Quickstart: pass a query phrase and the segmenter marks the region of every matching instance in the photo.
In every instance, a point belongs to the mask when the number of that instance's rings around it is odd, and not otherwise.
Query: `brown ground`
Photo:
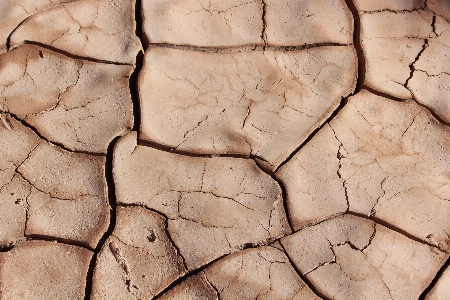
[[[450,1],[444,0],[2,0],[0,10],[0,299],[411,299],[450,300]]]

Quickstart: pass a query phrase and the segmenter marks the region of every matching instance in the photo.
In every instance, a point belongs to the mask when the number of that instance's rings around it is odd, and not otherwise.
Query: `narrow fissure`
[[[279,51],[288,52],[306,50],[313,48],[327,47],[331,46],[338,47],[346,47],[352,44],[333,43],[329,42],[327,43],[319,43],[298,45],[288,46],[281,46],[259,45],[249,45],[229,47],[207,47],[193,46],[172,44],[162,43],[150,43],[149,46],[155,47],[176,49],[181,50],[187,50],[200,52],[213,53],[233,53],[255,51]]]
[[[297,267],[291,258],[288,254],[285,248],[281,242],[280,244],[283,249],[283,251],[288,259],[288,260],[290,264],[297,274],[308,287],[319,297],[325,300],[332,300],[326,296],[315,287],[312,283]]]
[[[11,243],[0,245],[0,252],[8,252],[14,248],[17,245],[12,242]]]
[[[98,63],[106,64],[131,66],[131,64],[127,63],[117,62],[98,59],[97,59],[90,57],[77,55],[63,50],[43,43],[32,41],[26,40],[21,43],[14,46],[14,48],[10,49],[9,50],[9,51],[13,51],[19,47],[20,46],[26,44],[34,45],[39,47],[53,52],[58,53],[72,59],[83,60]]]
[[[356,50],[358,63],[357,79],[357,83],[354,92],[350,95],[354,95],[360,92],[365,81],[366,66],[366,62],[363,49],[361,43],[361,27],[360,16],[358,11],[353,1],[354,0],[345,0],[347,6],[351,13],[353,17],[354,23],[353,44]]]
[[[432,244],[417,237],[405,231],[400,228],[385,221],[375,216],[369,216],[362,214],[350,211],[347,214],[370,220],[384,226],[389,229],[403,235],[408,238],[412,240],[429,246],[437,249],[442,252],[446,253],[448,252],[443,249],[442,249],[437,245]]]
[[[94,271],[98,256],[102,248],[106,246],[106,241],[112,234],[115,228],[117,220],[117,202],[113,172],[113,158],[115,145],[120,138],[120,135],[111,141],[108,147],[106,155],[105,170],[105,177],[107,188],[108,201],[110,209],[110,219],[108,228],[98,243],[97,247],[94,250],[94,254],[90,262],[86,278],[85,296],[85,300],[91,299]],[[138,87],[138,75],[142,68],[144,55],[142,51],[139,51],[137,55],[134,70],[129,79],[130,96],[132,101],[133,109],[133,117],[134,121],[132,130],[139,131],[140,125],[140,109]],[[141,0],[136,0],[135,5],[135,33],[141,42],[142,44],[142,29]]]
[[[312,131],[309,135],[282,163],[281,162],[274,172],[276,172],[284,165],[292,159],[305,145],[309,143],[322,128],[327,124],[332,121],[348,102],[348,98],[342,98],[340,103],[338,106],[332,113],[322,124]]]
[[[408,101],[408,100],[396,97],[392,95],[374,89],[365,85],[363,85],[362,88],[363,89],[375,95],[389,99],[395,101],[400,102],[404,102]]]
[[[5,44],[7,52],[11,51],[10,41],[11,37],[16,30],[31,16],[29,16],[25,18],[9,33],[9,34],[6,39],[6,43]]]
[[[143,66],[144,56],[143,52],[139,51],[136,58],[136,63],[135,68],[129,79],[129,85],[131,98],[133,106],[133,113],[134,121],[133,125],[132,130],[139,133],[141,122],[141,112],[139,99],[138,80],[139,73],[141,72]]]
[[[213,284],[210,281],[207,277],[205,273],[204,273],[207,283],[213,288],[217,296],[217,299],[220,300],[221,300],[220,292],[219,291],[217,287]]]
[[[142,140],[138,140],[137,146],[143,146],[153,148],[157,150],[180,155],[191,157],[201,157],[205,158],[220,157],[228,157],[246,159],[250,158],[250,154],[247,155],[243,154],[203,154],[185,151],[183,150],[175,149],[175,147],[168,146],[164,145],[154,142]]]
[[[109,236],[113,233],[116,223],[116,209],[117,201],[115,191],[115,187],[113,175],[113,153],[114,147],[117,141],[121,137],[115,137],[109,145],[107,151],[105,165],[105,176],[107,192],[107,198],[109,206],[110,212],[110,218],[108,228],[99,241],[92,257],[87,274],[86,280],[85,295],[85,300],[90,299],[92,289],[94,270],[96,263],[100,250],[104,247],[105,243]]]
[[[231,254],[225,254],[208,263],[195,269],[189,270],[182,276],[181,276],[175,280],[160,292],[153,297],[153,299],[157,299],[159,298],[181,283],[186,280],[186,279],[198,274],[216,262],[226,257]]]
[[[438,271],[433,279],[430,283],[423,291],[419,297],[418,299],[421,300],[425,300],[427,295],[429,294],[432,289],[436,286],[439,280],[442,276],[444,272],[447,268],[450,268],[450,256],[447,260],[441,267]]]
[[[172,237],[168,228],[169,226],[169,220],[166,216],[165,219],[165,224],[164,231],[170,243],[175,250],[177,254],[181,259],[183,263],[183,265],[187,272],[188,268],[188,267],[185,259],[181,252],[181,250],[172,238]]]
[[[287,200],[287,193],[286,188],[281,180],[276,176],[275,172],[270,171],[263,167],[257,159],[253,159],[256,164],[259,168],[262,171],[271,177],[271,178],[277,182],[280,187],[282,193],[282,197],[285,216],[290,229],[291,233],[295,232],[293,224],[290,216],[289,211]]]
[[[261,0],[262,8],[262,14],[261,16],[263,25],[261,33],[261,39],[263,42],[264,43],[263,50],[266,50],[267,44],[267,39],[266,30],[267,26],[266,21],[266,15],[267,5],[265,1],[266,0]]]
[[[13,28],[9,34],[6,39],[6,43],[5,43],[7,51],[8,53],[11,49],[10,48],[10,41],[11,37],[18,28],[26,21],[30,18],[36,15],[53,9],[61,5],[62,4],[68,4],[77,2],[86,1],[84,0],[74,0],[70,1],[65,1],[61,3],[61,1],[57,2],[52,2],[51,0],[52,5],[47,5],[42,9],[38,10],[33,13],[28,15],[29,16],[24,17],[24,19],[19,22],[18,25]]]
[[[424,43],[421,50],[417,55],[415,58],[415,60],[409,65],[410,71],[410,75],[407,79],[404,85],[404,87],[410,91],[413,98],[414,98],[414,94],[412,93],[408,87],[408,84],[410,80],[413,76],[414,72],[416,71],[415,67],[415,63],[420,59],[420,57],[424,51],[428,48],[428,39],[424,39]]]
[[[26,240],[29,241],[56,241],[56,242],[74,246],[80,247],[88,250],[92,252],[94,249],[88,245],[82,242],[75,240],[62,238],[54,236],[48,235],[32,234],[28,234],[30,235],[26,235]]]
[[[438,122],[444,125],[449,126],[450,126],[450,122],[449,122],[445,120],[440,116],[439,116],[435,110],[430,107],[427,106],[423,104],[418,101],[416,100],[418,99],[413,98],[416,104],[422,107],[428,111]]]
[[[105,154],[103,153],[92,152],[79,150],[75,150],[67,148],[63,145],[63,144],[48,140],[45,136],[42,135],[34,126],[30,124],[26,121],[20,118],[16,115],[10,112],[1,112],[0,110],[0,113],[2,113],[13,118],[14,119],[22,125],[33,131],[40,139],[50,144],[58,147],[68,152],[80,154],[84,154],[94,156],[105,156]]]

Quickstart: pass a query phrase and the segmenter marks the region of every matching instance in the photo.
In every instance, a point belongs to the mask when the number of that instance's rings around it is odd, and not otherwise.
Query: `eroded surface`
[[[128,80],[132,70],[130,66],[112,65],[80,60],[75,60],[60,54],[32,45],[23,45],[18,48],[0,56],[0,97],[1,111],[13,114],[36,128],[38,132],[48,140],[63,145],[66,149],[99,153],[105,153],[109,144],[113,138],[126,132],[133,125],[132,105],[129,93]]]
[[[41,235],[79,241],[89,245],[94,249],[107,227],[109,214],[109,209],[106,197],[104,174],[105,157],[95,157],[84,154],[71,153],[42,141],[30,154],[28,158],[18,167],[17,172],[29,183],[31,191],[26,199],[29,217],[25,234],[30,235]]]
[[[447,1],[431,1],[427,4],[430,9],[424,10],[424,5],[417,1],[399,1],[387,4],[382,1],[373,2],[357,1],[362,10],[376,7],[380,10],[364,12],[360,15],[361,23],[361,43],[366,60],[365,84],[373,89],[400,99],[406,99],[413,98],[422,104],[428,107],[444,122],[449,123],[450,117],[449,84],[449,52],[450,26],[448,22],[448,15],[450,8]],[[396,24],[405,24],[400,27]]]
[[[450,82],[450,54],[448,50],[450,46],[450,24],[438,15],[435,20],[434,27],[435,37],[428,40],[424,49],[419,58],[414,65],[414,71],[409,81],[407,86],[418,101],[428,107],[447,123],[450,123],[450,87],[448,83]]]
[[[106,193],[106,186],[104,168],[105,158],[101,156],[92,156],[85,154],[71,153],[40,139],[34,132],[12,117],[3,116],[8,127],[0,127],[0,139],[7,147],[2,148],[5,159],[2,169],[2,176],[0,190],[2,197],[2,228],[0,232],[1,245],[10,245],[23,240],[25,236],[44,236],[79,242],[94,249],[108,225],[109,211]]]
[[[153,1],[115,0],[5,0],[0,6],[0,243],[0,299],[408,299],[447,299],[449,291],[450,203],[449,55],[450,5],[446,0],[396,0],[390,1],[346,0]]]
[[[366,64],[365,84],[374,89],[394,96],[403,99],[411,98],[411,92],[405,87],[411,72],[410,66],[415,62],[416,58],[423,48],[426,40],[435,35],[432,25],[433,21],[433,13],[426,11],[419,10],[401,13],[387,11],[383,11],[374,13],[365,13],[360,16],[361,20],[361,43],[366,59]],[[407,26],[399,26],[396,24],[407,24]]]
[[[165,152],[148,147],[136,145],[136,133],[130,133],[123,137],[116,146],[114,156],[114,177],[116,185],[117,200],[119,204],[140,204],[160,212],[168,218],[168,231],[185,259],[188,269],[198,268],[214,259],[237,249],[245,244],[253,244],[266,243],[291,232],[285,216],[280,186],[271,178],[260,170],[253,161],[237,158],[206,158],[182,156]]]
[[[272,247],[264,247],[244,250],[238,253],[233,254],[213,264],[197,275],[195,275],[185,281],[159,299],[161,299],[269,299],[319,299],[300,278],[293,268],[290,264],[288,259],[282,251]]]
[[[399,233],[368,220],[353,216],[348,215],[331,219],[317,225],[303,229],[288,237],[281,239],[286,251],[300,271],[327,297],[331,299],[417,299],[433,278],[434,272],[448,258],[448,254],[407,238]]]
[[[413,102],[399,103],[362,91],[356,96],[350,98],[349,102],[339,115],[328,124],[289,162],[279,170],[277,174],[286,186],[288,206],[295,230],[340,213],[348,211],[382,220],[448,252],[450,225],[449,221],[450,207],[449,199],[450,191],[449,175],[450,165],[450,132],[447,126],[441,125],[424,109]],[[326,171],[322,173],[323,161],[328,162]],[[320,188],[325,181],[327,188]],[[305,175],[310,180],[302,180]],[[303,210],[304,205],[310,209]]]
[[[117,208],[117,222],[114,231],[105,243],[100,253],[94,273],[92,299],[134,299],[151,298],[165,288],[173,281],[186,272],[186,268],[182,257],[177,253],[178,249],[173,245],[167,233],[167,219],[160,214],[141,207]]]
[[[7,39],[17,26],[27,18],[32,15],[44,10],[49,9],[58,5],[62,3],[70,2],[70,0],[6,0],[2,2],[2,8],[0,11],[0,53],[3,53],[7,51]]]
[[[354,89],[355,79],[355,55],[352,47],[320,47],[301,51],[283,52],[273,51],[263,52],[259,51],[230,53],[212,53],[152,47],[147,51],[143,69],[140,75],[139,84],[142,112],[141,139],[184,151],[206,154],[236,154],[257,156],[268,163],[270,169],[274,169],[317,127],[327,118],[340,102],[341,98],[346,96]],[[191,65],[197,66],[194,70]]]
[[[115,0],[88,0],[84,1],[75,1],[52,8],[31,16],[24,21],[12,34],[10,40],[11,48],[25,41],[31,41],[41,43],[77,55],[106,61],[132,64],[141,47],[137,38],[134,33],[135,29],[134,16],[134,0],[121,1]]]

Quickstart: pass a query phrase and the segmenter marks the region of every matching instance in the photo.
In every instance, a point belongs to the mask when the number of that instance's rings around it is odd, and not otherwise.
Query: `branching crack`
[[[221,299],[220,293],[217,287],[208,279],[206,273],[205,275],[204,271],[201,271],[204,275],[206,282],[214,289],[218,300],[222,300]]]
[[[165,224],[164,231],[167,237],[172,246],[175,250],[177,255],[181,258],[185,270],[189,270],[186,262],[184,257],[181,252],[180,248],[178,246],[172,238],[170,234],[170,232],[168,228],[168,223],[169,219],[165,218]]]
[[[409,82],[412,78],[415,71],[416,71],[415,66],[416,62],[420,59],[420,57],[424,51],[428,48],[429,44],[428,45],[429,40],[428,39],[424,39],[424,43],[421,50],[417,55],[415,58],[415,60],[409,65],[410,71],[410,75],[409,77],[404,84],[404,87],[409,90],[412,96],[414,97],[414,96],[413,92],[409,89],[408,84]]]
[[[376,233],[376,229],[377,223],[375,222],[373,222],[373,230],[372,234],[369,239],[368,243],[361,248],[360,250],[361,252],[368,248],[371,244],[377,232]]]
[[[385,181],[390,177],[385,177],[380,184],[380,188],[383,192],[383,194],[379,197],[376,199],[376,203],[373,206],[370,213],[370,217],[375,217],[376,213],[376,209],[375,208],[378,204],[380,199],[386,194],[386,192],[384,188],[384,185]]]
[[[284,209],[284,214],[285,214],[288,226],[289,226],[290,232],[294,232],[294,227],[291,219],[289,215],[289,212],[287,200],[287,195],[286,188],[283,183],[276,175],[274,171],[267,170],[267,169],[261,166],[257,159],[253,159],[260,170],[270,176],[273,180],[277,182],[281,190]]]
[[[309,280],[307,276],[300,271],[289,255],[284,246],[281,242],[280,244],[284,253],[288,259],[289,263],[291,266],[302,280],[310,289],[312,291],[319,297],[323,299],[329,299],[329,298],[319,291],[315,285]]]
[[[3,113],[14,119],[25,127],[32,130],[39,138],[50,144],[58,147],[68,152],[74,153],[85,154],[95,156],[104,156],[105,154],[103,153],[78,150],[70,149],[63,145],[63,144],[48,140],[45,136],[44,136],[32,125],[25,120],[24,120],[20,118],[16,115],[13,113],[9,112],[7,113]]]

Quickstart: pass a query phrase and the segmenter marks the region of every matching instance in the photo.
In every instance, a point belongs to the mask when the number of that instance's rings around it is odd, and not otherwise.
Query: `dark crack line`
[[[437,35],[436,29],[436,25],[437,17],[435,13],[433,11],[432,25],[431,23],[433,33],[436,35],[437,38],[439,35],[438,33]]]
[[[334,46],[337,47],[343,47],[350,46],[353,44],[331,43],[322,43],[308,44],[289,46],[281,46],[259,45],[248,45],[232,47],[203,47],[184,45],[173,44],[163,43],[150,43],[147,49],[153,47],[169,48],[173,49],[194,51],[212,53],[233,53],[249,51],[283,51],[287,52],[292,51],[299,51],[314,48]]]
[[[425,4],[423,7],[419,7],[411,10],[405,9],[399,10],[385,9],[377,10],[365,11],[361,11],[361,13],[367,14],[371,14],[385,12],[389,12],[397,14],[408,13],[422,11],[426,10]]]
[[[329,125],[331,130],[332,130],[335,138],[339,143],[340,144],[338,149],[336,157],[337,157],[339,163],[338,166],[337,172],[336,172],[338,176],[342,181],[342,185],[344,190],[344,194],[346,199],[347,207],[346,211],[347,213],[350,209],[350,205],[347,188],[346,183],[346,179],[342,177],[341,170],[342,166],[341,159],[346,157],[341,153],[341,148],[343,147],[343,143],[339,140],[335,131],[331,125]]]
[[[220,300],[221,300],[221,298],[220,293],[218,289],[208,278],[205,272],[203,271],[202,271],[205,277],[207,283],[214,289],[217,296],[217,299]]]
[[[445,120],[432,108],[421,103],[414,97],[413,98],[414,102],[418,105],[422,107],[432,115],[437,122],[447,126],[450,126],[450,122],[449,122]]]
[[[108,227],[106,231],[100,239],[97,246],[94,250],[94,254],[91,259],[88,270],[86,279],[85,296],[85,300],[89,300],[92,292],[92,287],[94,270],[97,260],[99,254],[102,248],[106,246],[105,244],[107,239],[111,236],[114,230],[116,223],[116,205],[117,201],[115,191],[115,185],[113,175],[113,155],[114,147],[120,137],[115,137],[109,145],[107,151],[106,155],[105,168],[105,175],[107,194],[107,200],[109,205],[110,213],[110,218]]]
[[[268,170],[262,166],[260,162],[256,159],[253,159],[255,163],[261,171],[270,176],[273,180],[277,182],[281,190],[282,196],[282,200],[284,209],[284,213],[286,217],[287,222],[291,232],[292,233],[294,232],[294,228],[289,212],[287,201],[287,192],[286,188],[281,180],[277,177],[275,172],[273,171]]]
[[[205,264],[194,269],[189,270],[182,276],[173,281],[170,285],[163,289],[163,290],[153,297],[153,299],[158,299],[165,294],[175,287],[179,285],[183,282],[189,278],[203,272],[207,278],[205,271],[206,269],[217,262],[226,258],[231,255],[233,255],[240,251],[251,248],[252,249],[256,249],[265,246],[269,246],[266,243],[262,244],[253,244],[249,243],[242,247],[237,247],[238,251],[234,251],[220,256],[213,260]],[[295,266],[286,252],[283,247],[283,251],[298,274],[299,272]],[[305,282],[317,295],[321,295],[321,292],[316,293],[314,288],[311,288],[306,281]],[[213,288],[217,291],[216,287],[211,284],[209,280],[206,282],[210,283]],[[324,297],[320,296],[324,299],[329,299]],[[303,275],[299,276],[303,279]],[[278,263],[275,261],[271,263]],[[280,238],[276,239],[277,242]],[[280,243],[281,247],[283,245]],[[275,248],[279,250],[281,249]]]
[[[0,253],[3,252],[8,252],[12,250],[16,245],[17,244],[13,242],[15,241],[12,241],[6,244],[0,245]]]
[[[27,231],[30,215],[29,211],[30,209],[30,204],[28,199],[32,193],[33,192],[31,187],[30,186],[30,190],[28,194],[25,198],[25,222],[24,226],[23,235],[25,237],[27,236],[26,231]],[[22,174],[19,174],[22,178],[28,182],[23,176]]]
[[[358,67],[357,70],[357,81],[356,86],[354,92],[350,95],[354,95],[360,92],[365,80],[366,68],[366,61],[365,57],[364,52],[361,45],[361,26],[360,15],[353,1],[354,0],[344,0],[353,17],[354,22],[353,43],[355,49],[357,54]]]
[[[188,267],[185,259],[181,252],[181,250],[175,242],[172,237],[168,228],[169,219],[166,216],[165,220],[165,224],[164,231],[170,243],[175,250],[176,254],[181,258],[183,265],[183,266],[187,272],[189,269]]]
[[[343,216],[348,213],[346,212],[339,212],[332,215],[328,216],[327,217],[315,222],[304,225],[300,228],[294,232],[294,233],[309,227],[313,227],[330,220],[333,219]]]
[[[368,243],[361,248],[360,251],[362,252],[370,246],[377,232],[376,229],[377,224],[375,221],[373,224],[373,230],[372,234],[369,239]]]
[[[281,242],[280,244],[284,253],[286,256],[290,264],[297,274],[302,280],[310,289],[313,292],[319,297],[325,300],[331,300],[330,298],[326,296],[316,288],[316,287],[297,267],[291,258],[288,254],[283,244]]]
[[[215,259],[210,262],[195,269],[188,270],[183,276],[181,276],[175,280],[171,283],[165,288],[153,297],[153,299],[157,299],[159,298],[168,292],[172,289],[180,284],[187,279],[202,272],[207,268],[218,261],[230,255],[231,254],[227,253]]]
[[[58,3],[53,3],[53,5],[48,5],[42,8],[37,10],[33,13],[31,14],[29,13],[21,6],[23,10],[27,13],[27,17],[26,15],[23,20],[21,20],[15,28],[13,28],[7,37],[6,42],[6,48],[9,53],[10,49],[10,41],[11,37],[18,28],[26,21],[30,18],[47,11],[55,9],[61,6],[66,7],[63,5],[72,3],[86,1],[84,0],[74,0],[70,1],[61,1]]]
[[[29,18],[32,16],[29,16],[25,18],[10,32],[11,33],[7,36],[6,43],[6,48],[7,52],[11,51],[10,41],[11,37],[16,30]]]
[[[168,229],[168,221],[173,219],[171,219],[163,213],[159,211],[149,207],[144,204],[138,203],[117,203],[115,207],[115,212],[117,207],[139,207],[147,210],[158,215],[162,218],[163,218],[165,223],[164,232],[166,235],[169,242],[175,250],[176,253],[182,260],[185,270],[189,270],[187,266],[187,264],[183,255],[182,254],[180,249],[173,239]]]
[[[134,121],[133,125],[132,130],[139,133],[141,125],[141,106],[139,92],[138,81],[138,77],[143,67],[144,61],[144,53],[140,50],[136,58],[136,62],[135,69],[131,75],[130,74],[129,82],[130,94],[132,102],[133,108],[133,113]]]
[[[132,64],[103,60],[97,59],[90,57],[77,55],[60,49],[46,44],[34,41],[25,40],[20,43],[15,45],[14,46],[13,48],[9,49],[9,51],[13,51],[22,45],[26,44],[33,45],[40,47],[49,51],[51,51],[65,56],[72,59],[98,63],[105,64],[117,65],[132,66]]]
[[[58,237],[50,235],[33,234],[29,234],[25,236],[27,241],[31,241],[35,240],[36,241],[56,241],[56,242],[74,246],[80,247],[88,250],[92,252],[94,251],[94,249],[88,245],[82,242],[75,240]]]
[[[276,173],[279,169],[293,158],[305,145],[309,143],[322,128],[327,124],[329,124],[344,107],[347,103],[348,101],[347,96],[346,98],[342,98],[340,103],[338,106],[325,121],[312,131],[304,141],[287,157],[284,161],[280,163],[274,172]]]
[[[267,41],[267,37],[266,30],[267,26],[266,19],[267,5],[265,1],[266,0],[261,0],[262,8],[262,14],[261,16],[263,25],[261,33],[261,39],[263,42],[264,43],[263,50],[266,50],[268,45]]]
[[[450,256],[446,261],[440,268],[437,272],[433,279],[431,281],[429,285],[425,288],[421,294],[418,299],[421,300],[425,300],[427,296],[434,287],[435,287],[442,276],[444,272],[447,268],[450,268]]]
[[[45,137],[32,125],[26,121],[20,118],[16,115],[10,112],[1,112],[4,114],[15,119],[15,120],[34,132],[40,139],[52,145],[60,148],[65,151],[72,153],[84,154],[94,156],[105,156],[105,154],[103,153],[92,152],[86,151],[69,149],[62,144],[57,142],[51,141],[49,140]]]
[[[162,151],[174,154],[191,157],[201,157],[205,158],[224,157],[228,157],[244,159],[248,159],[250,158],[250,154],[247,155],[243,154],[216,154],[212,153],[208,154],[202,154],[176,149],[175,146],[169,146],[157,143],[158,142],[147,141],[139,139],[137,145],[140,146],[149,147]]]
[[[424,39],[424,43],[421,50],[417,55],[415,58],[415,59],[409,66],[410,70],[410,74],[406,81],[404,85],[405,88],[409,90],[412,96],[414,97],[414,95],[411,91],[408,86],[408,84],[410,80],[413,76],[415,71],[416,71],[415,67],[415,63],[420,59],[420,57],[424,51],[428,48],[429,44],[428,45],[429,39]]]
[[[363,85],[362,88],[363,89],[371,93],[380,97],[383,97],[394,101],[401,102],[406,102],[409,100],[396,97],[392,95],[374,89],[365,85]]]
[[[415,236],[402,229],[383,220],[375,216],[368,216],[364,214],[358,213],[352,211],[348,211],[347,214],[355,216],[375,222],[383,226],[404,236],[412,240],[422,244],[427,245],[436,249],[444,253],[448,253],[445,250],[440,248],[439,245],[435,245],[430,243]]]
[[[46,191],[42,189],[37,187],[32,181],[25,176],[22,172],[18,170],[23,163],[30,157],[33,151],[33,150],[38,147],[36,146],[30,153],[28,157],[23,161],[21,165],[20,165],[15,169],[15,173],[23,180],[31,187],[37,191],[44,194],[49,196],[50,198],[63,201],[72,201],[85,196],[99,197],[99,195],[93,194],[80,194],[73,198],[61,198],[54,195],[50,192],[46,192]]]

